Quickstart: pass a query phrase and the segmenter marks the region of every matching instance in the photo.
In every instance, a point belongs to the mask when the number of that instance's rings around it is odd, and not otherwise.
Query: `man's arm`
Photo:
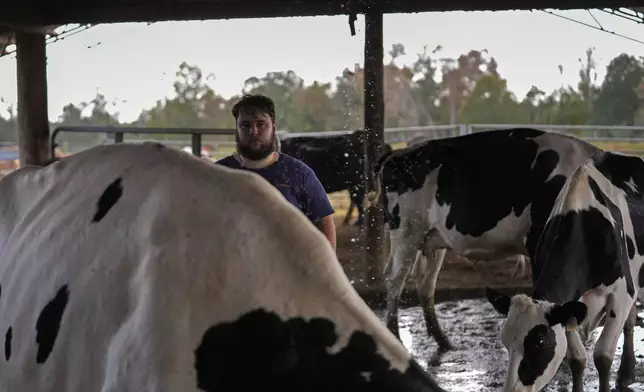
[[[305,209],[304,213],[327,238],[335,251],[336,247],[336,231],[333,219],[334,210],[322,185],[312,169],[307,166],[303,180],[304,205]]]
[[[315,222],[315,224],[327,238],[331,244],[334,250],[337,250],[336,237],[336,231],[335,224],[333,219],[333,215],[329,215],[322,218]]]

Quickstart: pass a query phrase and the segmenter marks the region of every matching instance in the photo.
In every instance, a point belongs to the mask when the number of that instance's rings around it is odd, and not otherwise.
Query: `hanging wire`
[[[95,26],[90,24],[86,24],[70,28],[59,33],[53,34],[47,34],[48,36],[46,39],[46,45],[59,41],[77,34],[83,31],[85,31]],[[16,53],[15,43],[13,41],[15,38],[15,33],[11,32],[9,35],[4,47],[0,47],[0,58]],[[8,50],[8,46],[12,46],[12,48]]]
[[[599,26],[595,26],[591,24],[584,22],[578,20],[573,18],[564,16],[551,11],[545,10],[539,10],[541,11],[560,18],[591,28],[613,35],[617,37],[632,41],[640,44],[644,44],[644,41],[628,36],[614,32],[614,31],[607,30],[601,26],[598,21]],[[596,20],[594,16],[592,17]]]

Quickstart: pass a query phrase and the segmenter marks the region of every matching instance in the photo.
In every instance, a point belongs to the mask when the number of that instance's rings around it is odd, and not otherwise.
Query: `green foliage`
[[[644,59],[622,54],[611,61],[607,68],[606,78],[598,85],[593,49],[589,48],[580,60],[578,86],[563,86],[549,93],[535,86],[521,99],[509,90],[500,65],[485,49],[473,49],[455,58],[440,57],[441,46],[419,53],[415,62],[408,65],[397,65],[397,59],[406,52],[404,45],[397,43],[389,50],[390,61],[384,65],[385,113],[385,127],[400,127],[464,123],[564,124],[577,125],[590,124],[623,125],[644,124]],[[362,127],[364,70],[358,65],[343,70],[333,83],[307,83],[292,70],[250,77],[245,81],[239,94],[232,97],[222,97],[207,83],[214,75],[207,75],[197,66],[182,62],[179,66],[174,84],[174,97],[157,101],[156,106],[142,110],[137,120],[130,124],[120,122],[117,114],[110,111],[111,102],[99,93],[90,101],[65,106],[55,125],[127,125],[159,127],[206,128],[233,128],[235,124],[230,109],[243,93],[260,93],[270,96],[276,103],[278,128],[294,132],[358,129]],[[15,116],[11,110],[8,115],[0,116],[0,142],[15,140]],[[65,134],[58,140],[100,142],[105,136],[79,134]],[[157,138],[187,138],[180,135],[164,135]]]

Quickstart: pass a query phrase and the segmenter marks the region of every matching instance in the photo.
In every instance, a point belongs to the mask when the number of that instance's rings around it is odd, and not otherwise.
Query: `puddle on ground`
[[[489,392],[502,390],[507,364],[507,353],[500,341],[499,335],[503,319],[485,299],[445,302],[437,305],[437,312],[442,326],[457,349],[443,355],[440,366],[428,366],[428,359],[436,350],[436,343],[427,336],[421,308],[408,308],[400,311],[400,331],[401,339],[407,348],[423,367],[431,373],[442,387],[450,392]],[[644,392],[644,328],[637,326],[634,333],[636,364],[635,374],[637,382],[631,385],[631,391]],[[564,361],[555,377],[543,391],[548,392],[566,392],[572,390],[571,376],[567,365]],[[589,364],[585,372],[585,391],[598,391],[597,373],[592,362],[592,348],[602,329],[598,327],[587,346],[589,355]],[[616,354],[612,367],[611,384],[614,387],[622,349],[622,337],[620,337]],[[385,316],[383,311],[375,312],[382,320]],[[639,308],[639,317],[644,317],[644,312]]]

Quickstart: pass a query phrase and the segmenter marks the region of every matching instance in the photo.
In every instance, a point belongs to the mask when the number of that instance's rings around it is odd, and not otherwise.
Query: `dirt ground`
[[[517,259],[512,258],[503,260],[473,263],[453,253],[448,252],[438,279],[437,290],[464,289],[482,288],[488,286],[502,288],[511,288],[531,285],[529,261],[526,266],[526,276],[522,278],[512,278],[512,273]],[[353,225],[342,225],[342,217],[337,214],[336,219],[337,243],[337,254],[345,272],[357,290],[382,289],[382,284],[370,284],[365,283],[366,273],[366,267],[363,261],[364,244],[360,228]],[[388,239],[386,239],[385,253],[384,262],[388,254]],[[413,290],[413,285],[410,278],[406,287]]]

